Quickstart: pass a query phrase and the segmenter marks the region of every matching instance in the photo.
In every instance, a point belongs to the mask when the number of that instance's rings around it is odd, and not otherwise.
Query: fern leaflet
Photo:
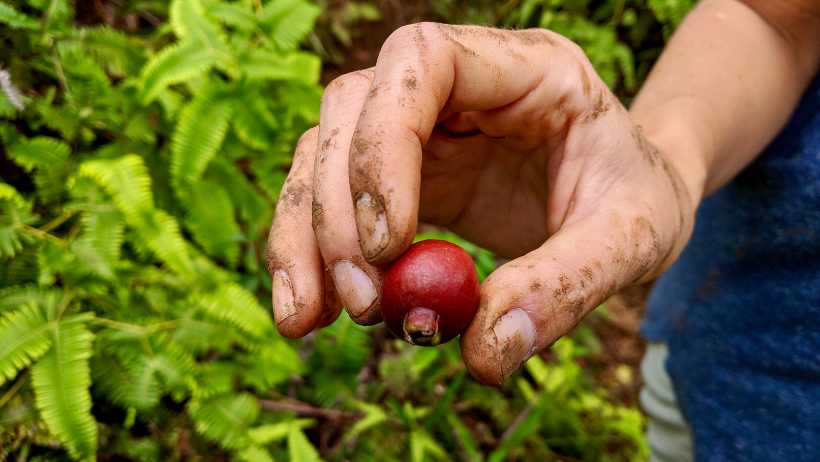
[[[33,30],[38,28],[39,24],[35,19],[19,12],[9,5],[5,3],[0,3],[0,23],[4,23],[11,28],[16,29],[29,29]]]
[[[94,460],[97,442],[97,427],[91,412],[89,359],[92,352],[93,334],[87,330],[80,317],[61,321],[51,329],[52,347],[32,368],[32,381],[35,394],[35,404],[50,431],[64,444],[73,458],[84,460]]]
[[[244,332],[252,335],[257,338],[263,338],[274,335],[270,317],[252,294],[242,287],[234,283],[222,284],[216,292],[203,295],[199,297],[198,304],[205,314],[215,319],[227,322]]]
[[[16,311],[12,311],[0,318],[0,387],[8,380],[14,378],[18,371],[29,365],[43,355],[51,345],[51,339],[48,333],[50,325],[40,308],[35,304],[26,304]]]
[[[258,416],[259,408],[257,401],[253,396],[244,393],[235,395],[225,395],[201,401],[193,401],[189,407],[190,412],[197,430],[206,437],[217,442],[225,448],[230,449],[244,448],[249,444],[248,429]]]
[[[264,6],[261,16],[262,25],[271,35],[275,43],[283,50],[294,50],[313,28],[314,23],[321,11],[319,7],[304,0],[274,0]]]
[[[205,180],[194,183],[191,187],[191,193],[188,199],[188,206],[186,223],[196,240],[209,255],[223,258],[232,266],[234,266],[239,255],[239,243],[245,239],[235,219],[233,204],[229,195],[220,184]]]
[[[218,26],[213,23],[206,15],[205,9],[199,0],[173,0],[170,7],[170,20],[171,26],[175,34],[182,40],[188,39],[196,42],[200,45],[208,48],[213,51],[221,51],[225,49],[225,44],[223,35]]]
[[[12,159],[18,164],[27,170],[30,171],[36,168],[46,168],[51,169],[63,164],[70,154],[70,148],[64,143],[56,139],[43,136],[39,136],[34,138],[21,140],[13,145],[9,148],[9,153]]]
[[[149,103],[159,96],[162,90],[170,85],[184,82],[204,74],[210,70],[217,62],[217,56],[210,50],[193,41],[186,41],[181,43],[170,45],[166,47],[151,59],[143,69],[140,77],[141,85],[141,98],[144,103]]]
[[[185,187],[200,178],[208,164],[218,151],[225,137],[233,108],[228,99],[223,98],[220,90],[213,88],[208,88],[203,91],[183,109],[176,128],[172,138],[171,176],[178,193],[184,198],[186,193]]]
[[[314,83],[318,81],[321,67],[321,60],[314,54],[302,52],[295,52],[284,54],[276,54],[260,49],[254,49],[241,62],[240,71],[248,78],[252,80],[256,79],[301,81],[307,83]]]

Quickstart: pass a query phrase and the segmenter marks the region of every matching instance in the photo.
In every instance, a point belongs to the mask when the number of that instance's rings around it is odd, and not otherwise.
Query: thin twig
[[[37,237],[37,238],[51,240],[57,244],[63,247],[67,245],[66,241],[60,238],[49,233],[32,226],[23,224],[22,223],[21,228],[28,234]]]
[[[499,446],[503,445],[504,442],[511,437],[512,434],[521,424],[532,411],[534,407],[532,404],[528,404],[516,417],[506,431],[502,435],[499,441]]]
[[[40,228],[41,231],[48,233],[61,225],[74,216],[78,212],[74,211],[68,211],[70,212],[65,212]]]
[[[0,399],[0,409],[9,401],[10,401],[23,385],[28,372],[23,372],[18,378],[14,384]]]
[[[306,403],[291,400],[285,401],[279,401],[260,399],[259,403],[262,408],[269,411],[284,412],[291,412],[305,416],[325,418],[331,420],[354,420],[360,418],[360,414],[332,409],[319,408]]]

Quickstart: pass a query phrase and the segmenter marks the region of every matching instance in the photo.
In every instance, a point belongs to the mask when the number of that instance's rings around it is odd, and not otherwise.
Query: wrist
[[[642,111],[638,113],[632,112],[633,121],[641,127],[643,134],[649,142],[657,148],[659,152],[681,178],[689,195],[693,209],[696,210],[704,196],[708,194],[708,181],[713,149],[708,130],[686,122],[694,119],[685,116],[686,108],[681,104],[675,104],[674,109],[670,103],[667,108],[649,113]]]

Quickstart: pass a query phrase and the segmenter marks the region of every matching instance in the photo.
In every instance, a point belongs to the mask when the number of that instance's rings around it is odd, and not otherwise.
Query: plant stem
[[[40,228],[39,229],[44,232],[49,233],[54,229],[58,227],[74,216],[78,212],[74,211],[68,211],[70,212],[65,212]]]
[[[23,372],[18,378],[14,384],[0,399],[0,409],[9,401],[10,401],[23,385],[26,377],[27,377],[27,372]]]
[[[359,418],[359,414],[343,411],[316,407],[309,404],[297,401],[279,401],[259,399],[259,403],[262,408],[266,410],[280,412],[292,412],[301,415],[326,418],[330,420],[354,420]]]

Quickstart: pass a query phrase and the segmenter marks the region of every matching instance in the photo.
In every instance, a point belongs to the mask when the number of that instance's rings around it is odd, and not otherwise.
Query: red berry
[[[386,324],[393,333],[412,344],[430,346],[449,341],[466,330],[477,310],[480,298],[478,278],[473,261],[469,254],[457,245],[441,240],[426,240],[414,244],[391,265],[384,277],[381,305],[382,314]]]

